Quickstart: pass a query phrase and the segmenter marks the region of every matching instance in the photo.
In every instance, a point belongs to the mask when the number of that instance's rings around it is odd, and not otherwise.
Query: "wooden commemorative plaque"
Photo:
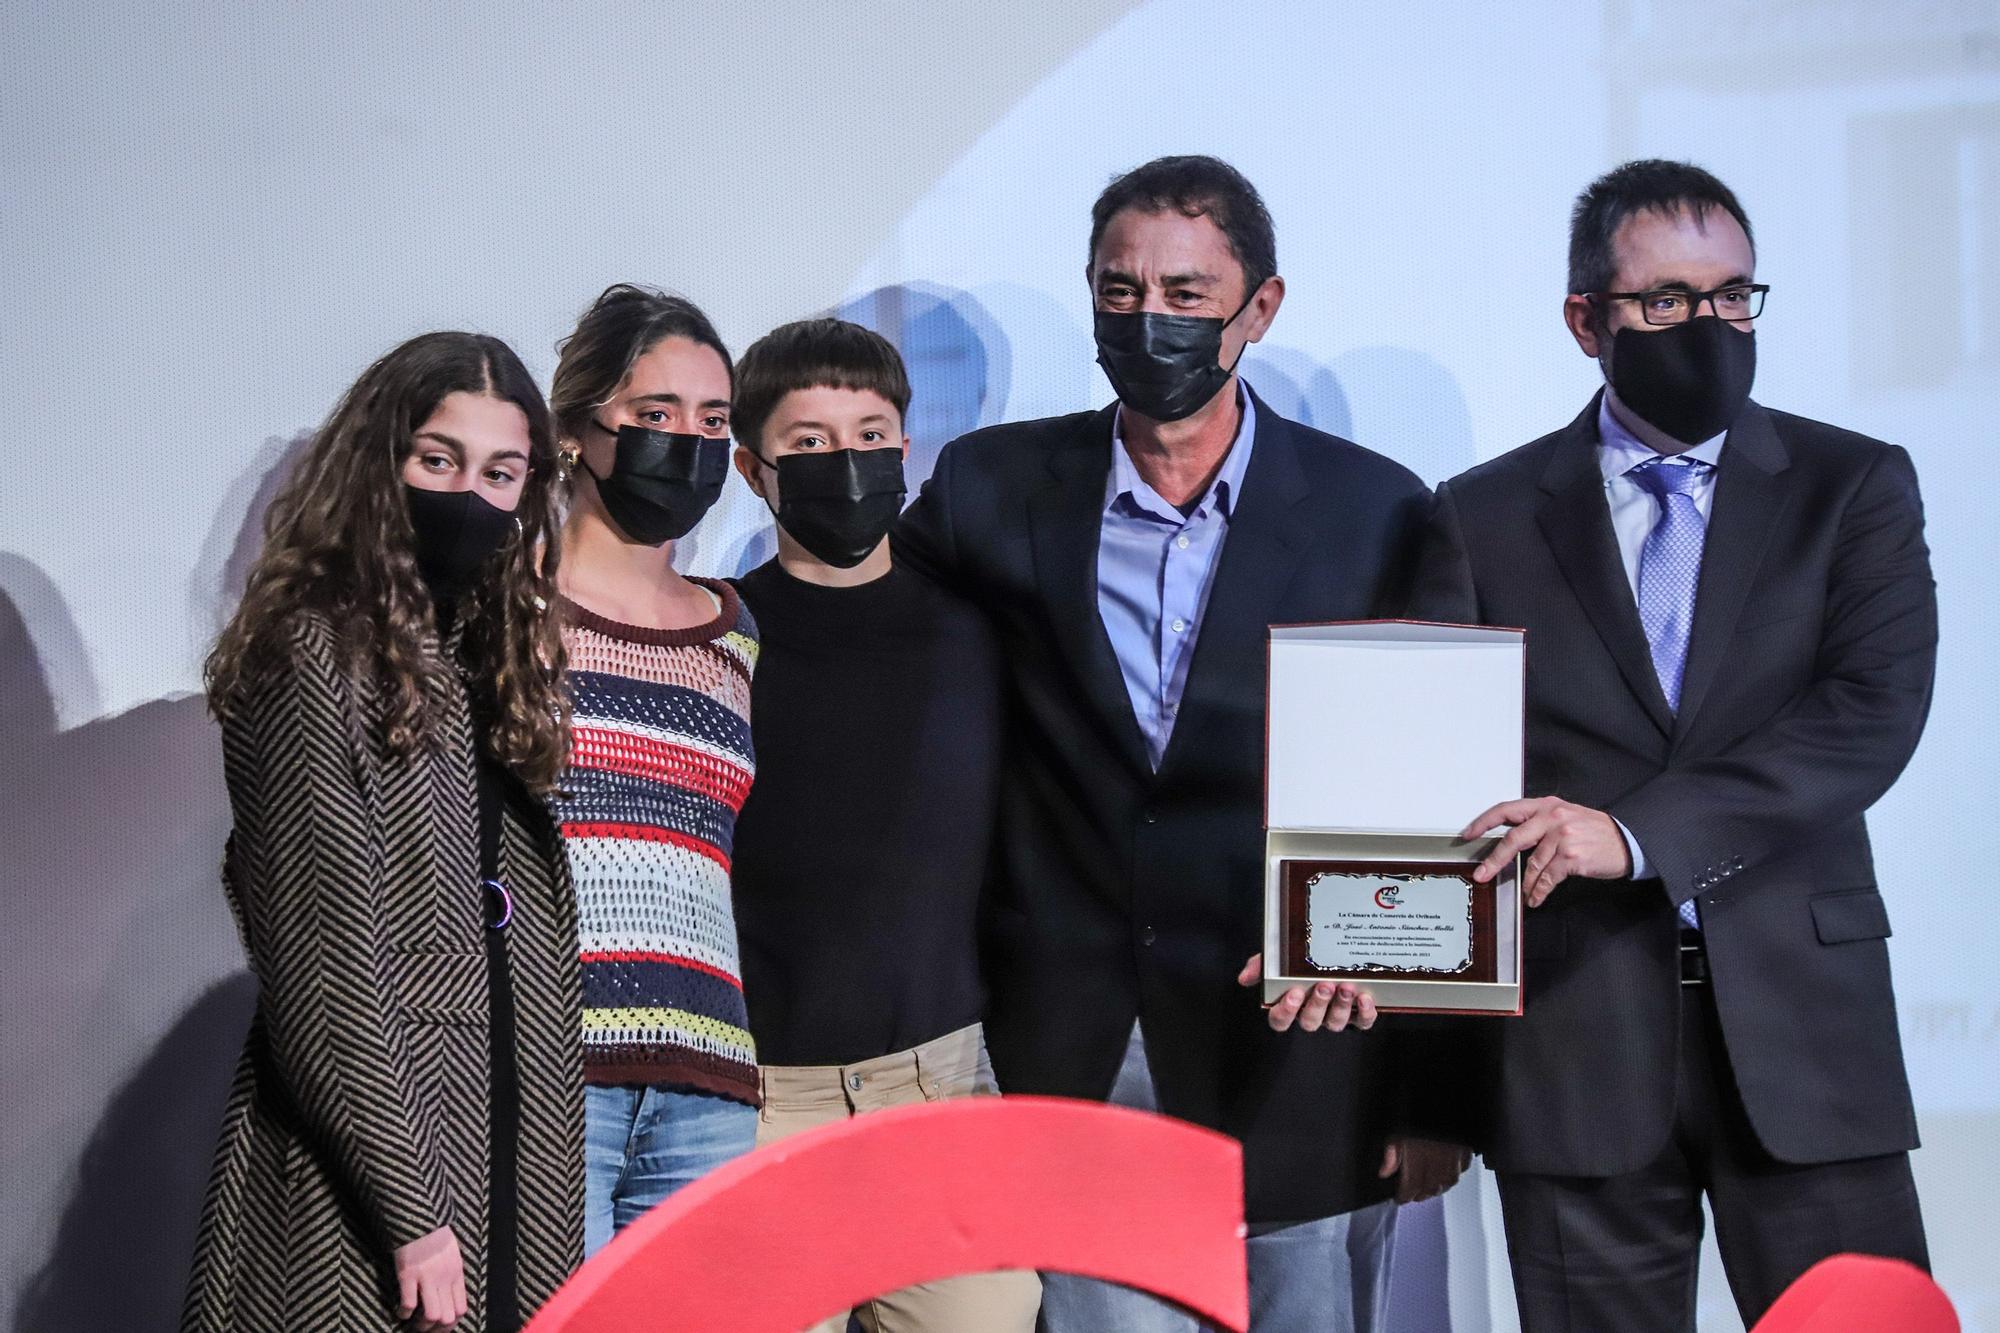
[[[1287,858],[1280,865],[1282,893],[1281,962],[1285,976],[1301,978],[1440,980],[1490,983],[1497,979],[1495,882],[1475,883],[1471,875],[1477,863],[1458,861],[1372,861]]]

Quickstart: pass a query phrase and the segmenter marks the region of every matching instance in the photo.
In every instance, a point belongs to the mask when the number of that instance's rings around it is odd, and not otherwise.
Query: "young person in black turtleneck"
[[[994,641],[978,610],[892,560],[886,533],[902,508],[909,382],[898,351],[877,333],[841,320],[819,319],[785,325],[751,346],[738,363],[734,414],[737,469],[776,514],[778,554],[738,583],[763,635],[751,702],[757,779],[735,825],[733,888],[749,1017],[761,1064],[759,1144],[882,1107],[997,1093],[979,1025],[984,1002],[977,939],[1001,748],[1001,679]],[[873,1333],[1030,1333],[1041,1293],[1032,1271],[960,1277],[881,1296],[853,1313]],[[822,1327],[844,1330],[844,1313]]]

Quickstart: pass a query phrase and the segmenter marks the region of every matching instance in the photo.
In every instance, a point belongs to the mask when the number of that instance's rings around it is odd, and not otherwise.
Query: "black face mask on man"
[[[471,588],[484,565],[519,529],[516,516],[491,504],[473,490],[437,491],[405,484],[405,495],[414,538],[414,555],[420,575],[436,601],[452,601]]]
[[[1617,331],[1611,342],[1608,380],[1619,401],[1642,419],[1682,443],[1696,445],[1728,429],[1747,401],[1756,369],[1755,334],[1718,317],[1703,316],[1654,332],[1625,327]]]
[[[1214,398],[1235,371],[1235,361],[1226,369],[1219,362],[1223,331],[1248,308],[1255,290],[1229,319],[1148,312],[1097,312],[1093,323],[1099,363],[1123,405],[1157,422],[1178,421],[1194,414]]]
[[[718,498],[727,475],[729,440],[692,434],[664,432],[629,424],[613,429],[593,420],[591,425],[616,438],[617,450],[611,473],[602,477],[583,463],[594,480],[608,515],[630,540],[654,547],[681,537],[691,530]]]
[[[830,566],[846,570],[860,564],[878,546],[900,514],[906,489],[901,448],[886,447],[785,454],[769,465],[775,469],[780,500],[774,512],[778,525],[807,551]]]

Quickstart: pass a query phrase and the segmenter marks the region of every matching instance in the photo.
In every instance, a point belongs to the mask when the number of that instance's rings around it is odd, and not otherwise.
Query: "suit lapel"
[[[1182,696],[1181,710],[1159,769],[1163,777],[1194,744],[1208,723],[1227,712],[1230,693],[1253,687],[1261,700],[1266,672],[1267,630],[1308,539],[1307,525],[1291,520],[1290,511],[1310,494],[1290,424],[1257,399],[1257,428],[1240,495],[1236,496]]]
[[[1727,648],[1754,582],[1787,494],[1779,476],[1789,467],[1789,455],[1765,410],[1752,402],[1729,432],[1720,458],[1715,492],[1705,539],[1701,571],[1674,737],[1684,736],[1705,695],[1724,664]]]
[[[1556,440],[1541,486],[1550,495],[1537,516],[1543,535],[1586,616],[1604,642],[1625,681],[1663,735],[1672,733],[1673,719],[1653,666],[1651,655],[1611,523],[1602,474],[1597,461],[1597,397]]]
[[[1150,775],[1151,767],[1126,686],[1098,608],[1097,560],[1110,458],[1113,404],[1091,418],[1087,435],[1050,456],[1048,483],[1028,501],[1037,582],[1048,610],[1054,637],[1118,749],[1139,774]]]

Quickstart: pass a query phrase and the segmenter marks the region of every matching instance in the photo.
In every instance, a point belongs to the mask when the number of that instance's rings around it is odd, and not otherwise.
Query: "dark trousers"
[[[1782,1164],[1765,1152],[1753,1133],[1731,1074],[1708,985],[1685,986],[1678,1101],[1673,1134],[1661,1155],[1647,1167],[1626,1175],[1599,1179],[1500,1172],[1498,1182],[1523,1333],[1690,1333],[1694,1326],[1696,1272],[1704,1226],[1701,1196],[1708,1195],[1724,1269],[1745,1326],[1751,1326],[1798,1276],[1823,1258],[1846,1251],[1898,1258],[1929,1268],[1922,1223],[1907,1154],[1807,1166]]]

